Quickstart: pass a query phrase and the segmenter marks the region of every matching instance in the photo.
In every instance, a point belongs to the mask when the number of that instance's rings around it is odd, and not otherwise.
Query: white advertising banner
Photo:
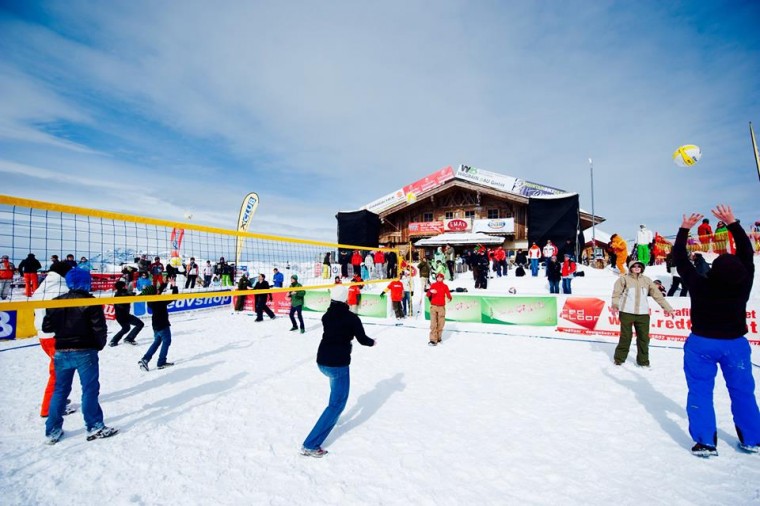
[[[403,189],[399,189],[394,192],[384,196],[372,202],[363,208],[374,213],[378,214],[396,205],[405,201]]]
[[[496,233],[509,234],[513,234],[515,230],[515,223],[514,218],[502,218],[500,219],[482,219],[474,220],[473,225],[473,232]]]

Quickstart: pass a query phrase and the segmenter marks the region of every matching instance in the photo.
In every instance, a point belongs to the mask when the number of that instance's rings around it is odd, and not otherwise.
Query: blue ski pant
[[[760,445],[760,414],[754,392],[755,385],[752,370],[750,345],[746,338],[722,339],[707,338],[691,333],[684,346],[684,370],[688,387],[688,393],[686,409],[689,421],[689,432],[695,442],[715,446],[717,442],[716,418],[713,401],[713,391],[719,364],[729,393],[733,418],[738,437],[741,442],[748,445]]]

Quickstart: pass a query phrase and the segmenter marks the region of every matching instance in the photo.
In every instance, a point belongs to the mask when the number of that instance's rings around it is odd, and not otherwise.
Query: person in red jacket
[[[561,267],[562,283],[563,294],[571,294],[571,283],[573,279],[574,274],[577,269],[577,264],[573,261],[570,253],[564,253],[564,260]]]
[[[706,252],[709,251],[709,246],[712,240],[712,230],[709,224],[709,219],[705,218],[702,222],[697,229],[699,241],[702,244],[701,249]]]
[[[14,264],[12,263],[7,255],[3,255],[0,261],[0,299],[3,300],[10,297],[13,277],[16,269]]]
[[[441,341],[442,332],[445,324],[445,316],[446,312],[445,307],[446,302],[452,300],[452,295],[447,285],[443,282],[444,278],[443,274],[439,273],[436,277],[436,282],[431,285],[427,292],[427,295],[430,301],[430,319],[431,323],[429,341],[429,346],[437,346]]]
[[[353,267],[353,275],[361,275],[361,266],[363,262],[363,258],[361,254],[358,250],[354,250],[351,259],[351,263]]]
[[[404,315],[402,306],[402,302],[404,294],[404,285],[397,279],[393,279],[382,293],[381,291],[381,296],[384,296],[385,292],[390,291],[393,309],[397,319],[403,319]]]
[[[355,314],[358,314],[361,297],[361,289],[363,288],[363,284],[352,284],[348,289],[347,302],[350,311]],[[363,279],[357,274],[355,274],[352,279],[352,283],[362,283]]]

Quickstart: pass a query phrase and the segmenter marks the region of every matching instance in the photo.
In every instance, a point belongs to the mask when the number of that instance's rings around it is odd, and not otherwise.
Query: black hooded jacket
[[[324,330],[317,354],[317,363],[324,366],[333,367],[341,367],[348,366],[351,360],[352,340],[355,336],[361,345],[373,346],[375,341],[366,335],[359,316],[349,311],[348,304],[331,300],[331,304],[322,318]]]
[[[700,276],[695,267],[689,260],[686,248],[688,229],[680,228],[672,251],[678,273],[688,286],[691,299],[691,312],[692,332],[697,335],[710,338],[729,339],[741,337],[747,333],[746,314],[746,307],[753,284],[754,274],[753,252],[750,241],[740,224],[735,222],[726,227],[733,235],[736,246],[736,255],[722,254],[712,262],[712,267],[706,277]]]

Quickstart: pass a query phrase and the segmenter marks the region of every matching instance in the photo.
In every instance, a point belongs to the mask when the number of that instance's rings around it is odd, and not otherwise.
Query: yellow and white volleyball
[[[193,215],[191,211],[185,211],[184,215],[185,219],[190,220],[192,219]]]
[[[673,154],[673,162],[680,167],[689,167],[694,165],[701,159],[701,150],[699,146],[689,144],[679,147]]]

